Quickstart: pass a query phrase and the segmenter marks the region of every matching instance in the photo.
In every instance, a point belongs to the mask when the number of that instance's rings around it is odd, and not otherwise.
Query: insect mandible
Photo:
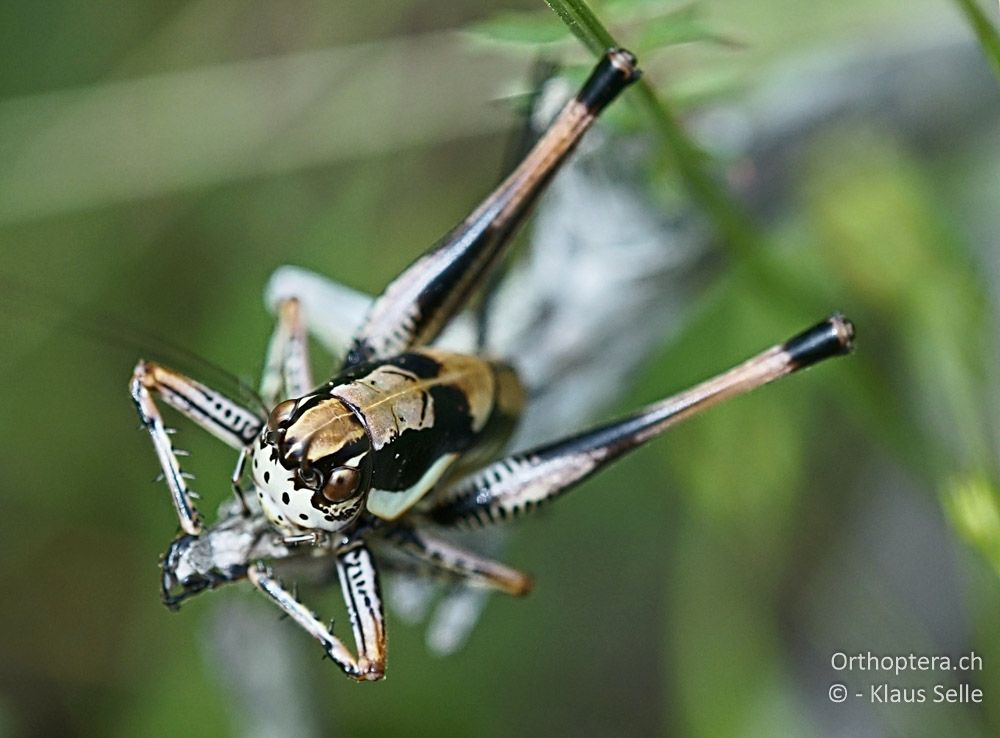
[[[335,377],[317,387],[311,376],[305,327],[296,299],[284,300],[265,363],[260,393],[268,411],[245,407],[213,389],[160,364],[139,361],[130,384],[131,395],[154,445],[183,532],[163,558],[163,601],[172,608],[199,591],[247,579],[314,638],[347,675],[362,682],[384,677],[386,660],[385,621],[376,565],[380,551],[407,559],[426,570],[467,584],[519,595],[531,589],[529,576],[445,540],[436,529],[481,527],[515,518],[548,502],[679,421],[725,399],[851,349],[854,326],[838,314],[702,384],[615,421],[527,451],[502,457],[525,397],[515,370],[498,360],[437,349],[431,345],[501,262],[512,235],[548,182],[601,111],[640,75],[633,55],[612,48],[510,176],[459,225],[397,277],[373,303]],[[158,398],[240,452],[232,480],[239,504],[209,528],[203,524],[154,398]],[[293,559],[313,567],[336,568],[352,626],[356,655],[281,583],[267,563]]]

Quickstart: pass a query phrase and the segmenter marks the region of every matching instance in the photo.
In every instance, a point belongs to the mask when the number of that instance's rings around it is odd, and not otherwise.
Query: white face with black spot
[[[366,499],[370,444],[362,424],[340,400],[324,395],[313,395],[281,403],[275,408],[250,453],[250,469],[264,513],[274,525],[289,533],[315,529],[336,532],[354,521],[363,508]]]

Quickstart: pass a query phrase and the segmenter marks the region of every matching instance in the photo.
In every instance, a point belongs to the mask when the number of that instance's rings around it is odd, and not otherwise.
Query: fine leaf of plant
[[[467,31],[478,39],[503,44],[513,44],[523,48],[526,45],[546,45],[566,42],[570,37],[569,29],[545,11],[503,11],[470,26]]]
[[[661,0],[650,2],[618,2],[609,7],[615,19],[615,28],[623,35],[628,37],[630,48],[641,56],[683,43],[706,42],[729,46],[740,46],[739,42],[715,30],[704,21],[703,5],[695,2],[681,5]],[[518,53],[523,53],[524,46],[544,46],[568,43],[572,37],[570,28],[545,10],[503,11],[470,26],[467,30],[475,37],[487,42],[518,47]]]

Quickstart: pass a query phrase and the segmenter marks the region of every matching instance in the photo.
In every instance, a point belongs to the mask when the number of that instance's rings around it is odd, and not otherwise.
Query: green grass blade
[[[617,45],[611,35],[586,4],[581,0],[545,0],[546,4],[550,7],[567,26],[574,35],[595,55],[599,55],[609,48]]]
[[[985,54],[999,80],[1000,78],[1000,36],[996,28],[975,0],[955,0],[965,14],[970,23]]]

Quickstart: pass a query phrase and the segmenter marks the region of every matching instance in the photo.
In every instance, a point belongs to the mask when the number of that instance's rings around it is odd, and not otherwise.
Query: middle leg
[[[308,348],[308,340],[299,300],[295,298],[284,298],[277,307],[278,320],[269,344],[261,380],[260,394],[269,409],[284,399],[301,397],[314,387]]]
[[[395,524],[383,534],[386,542],[432,570],[455,578],[468,585],[497,590],[516,596],[526,595],[534,584],[528,575],[495,561],[455,545],[418,527],[405,524]]]
[[[260,395],[265,406],[270,412],[281,399],[300,397],[314,387],[308,349],[308,337],[302,317],[301,306],[297,299],[289,297],[281,300],[277,308],[278,320],[268,346],[260,384]],[[245,515],[250,514],[242,485],[245,466],[250,450],[249,444],[241,448],[231,479],[231,489],[241,505]]]

